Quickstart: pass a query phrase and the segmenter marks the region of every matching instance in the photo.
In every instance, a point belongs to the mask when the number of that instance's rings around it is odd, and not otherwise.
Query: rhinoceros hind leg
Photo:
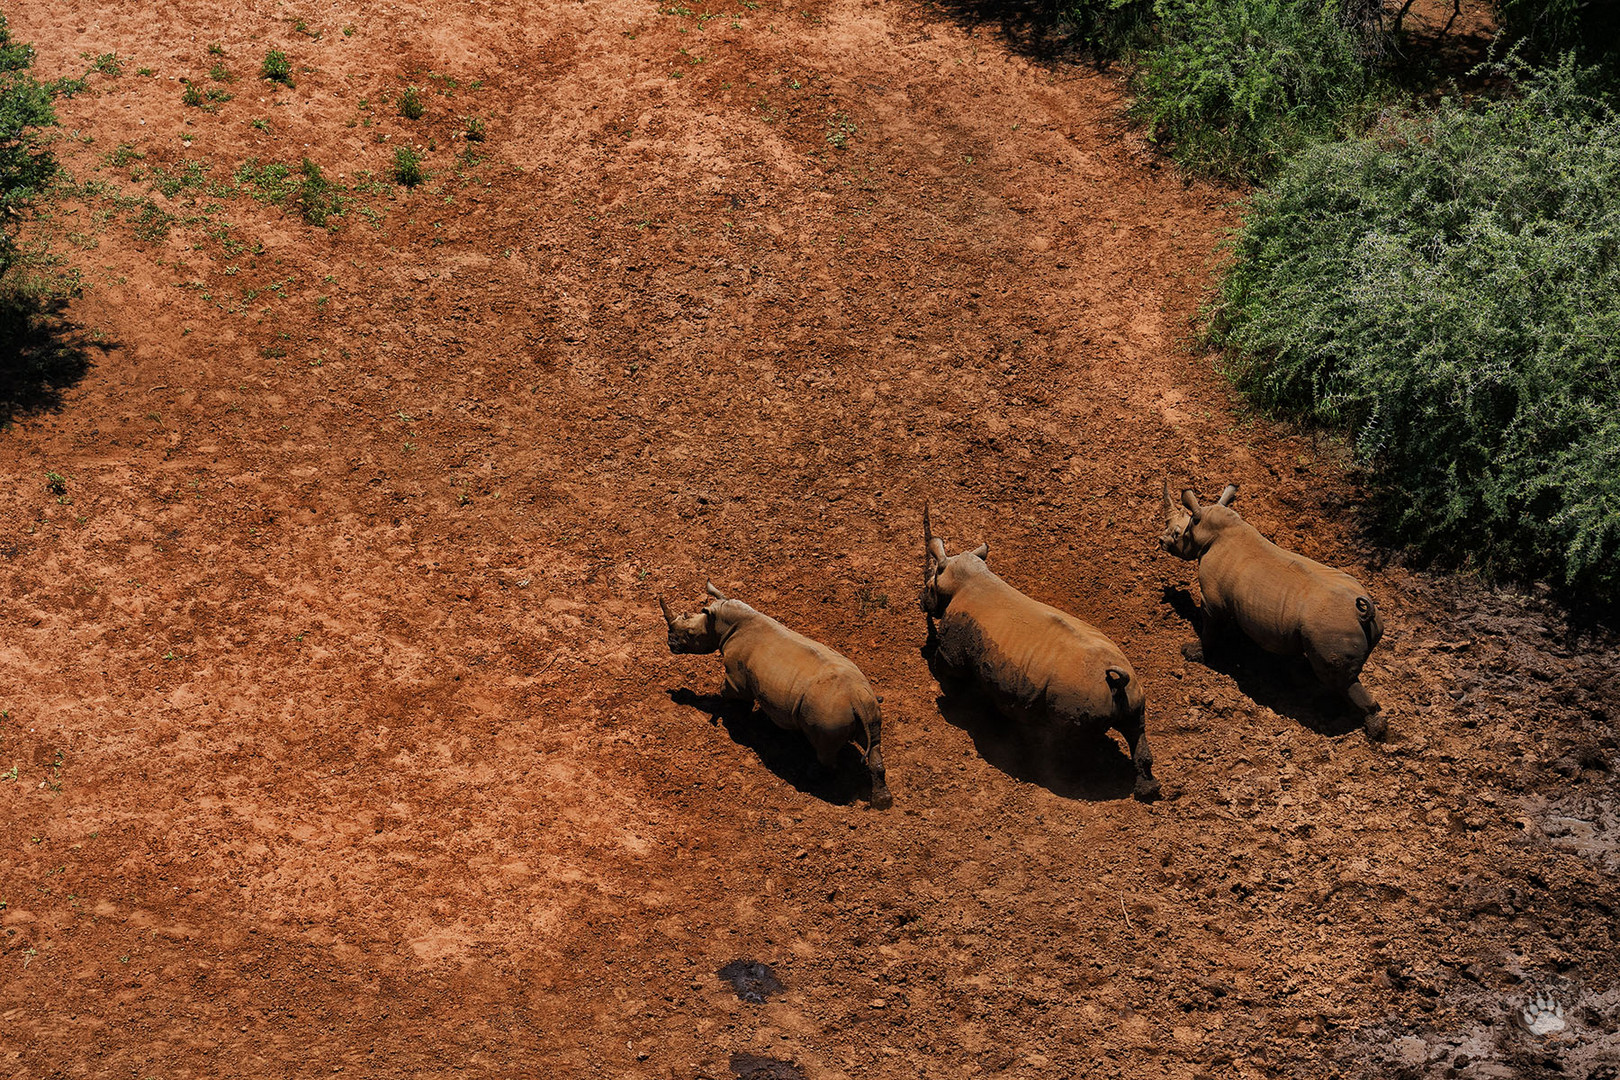
[[[1381,706],[1373,699],[1360,682],[1356,680],[1346,690],[1346,695],[1354,706],[1364,714],[1365,729],[1368,737],[1375,741],[1382,741],[1387,734],[1387,721],[1381,712]]]
[[[1133,795],[1140,801],[1151,801],[1159,797],[1161,790],[1160,782],[1152,776],[1153,755],[1145,733],[1145,724],[1139,716],[1134,723],[1127,722],[1121,730],[1130,748],[1133,764],[1137,774]]]
[[[869,802],[870,807],[875,810],[885,810],[890,808],[894,802],[886,783],[886,779],[882,765],[871,767],[871,796]]]

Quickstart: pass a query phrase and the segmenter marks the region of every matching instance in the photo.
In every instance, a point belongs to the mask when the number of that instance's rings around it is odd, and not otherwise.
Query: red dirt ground
[[[78,183],[45,230],[90,285],[72,315],[110,345],[56,409],[24,416],[2,433],[0,626],[0,1073],[17,1078],[306,1076],[907,1077],[1602,1076],[1616,1056],[1614,720],[1620,651],[1542,602],[1407,570],[1358,537],[1355,492],[1332,448],[1247,416],[1186,336],[1236,195],[1181,179],[1115,119],[1121,90],[1111,75],[1035,57],[1015,38],[944,12],[850,0],[684,7],[596,0],[130,4],[22,0],[5,11],[43,78],[79,75],[105,52],[124,64],[60,103],[60,157]],[[939,701],[922,656],[920,512],[927,498],[952,552],[986,539],[1005,578],[1110,632],[1145,679],[1162,802],[1132,802],[1128,760],[1110,743],[1079,768],[1032,760],[973,707]],[[1358,573],[1380,601],[1389,632],[1365,679],[1390,712],[1392,739],[1376,746],[1332,714],[1298,668],[1248,658],[1224,672],[1184,662],[1195,571],[1156,551],[1163,476],[1213,493],[1235,480],[1247,517],[1279,542]],[[892,811],[876,812],[758,719],[710,720],[718,661],[668,655],[655,596],[690,610],[706,578],[856,659],[884,696]],[[347,213],[320,229],[238,170],[309,157],[348,192]],[[787,989],[763,1005],[740,1001],[714,973],[738,957],[770,962]],[[1517,1006],[1544,989],[1566,1006],[1567,1031],[1536,1038],[1511,1023]],[[397,146],[420,146],[429,181],[411,191],[387,180]],[[255,77],[269,48],[293,61],[294,89]],[[414,83],[427,115],[407,121],[395,102]],[[182,78],[222,99],[184,106]]]

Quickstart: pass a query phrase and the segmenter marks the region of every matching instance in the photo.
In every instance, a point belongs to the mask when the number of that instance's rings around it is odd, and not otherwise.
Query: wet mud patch
[[[730,1071],[739,1080],[806,1080],[806,1074],[798,1065],[792,1062],[746,1053],[739,1052],[731,1054],[730,1063]]]
[[[773,995],[780,994],[785,988],[772,967],[760,961],[748,959],[735,959],[719,969],[716,974],[719,979],[731,986],[740,1000],[755,1004],[763,1004]]]
[[[1363,1077],[1397,1077],[1427,1080],[1611,1080],[1620,1074],[1620,1028],[1616,1015],[1620,992],[1589,993],[1568,980],[1551,978],[1495,993],[1466,985],[1439,1000],[1436,1011],[1458,1013],[1457,1022],[1435,1031],[1418,1025],[1392,1025],[1369,1028],[1339,1049],[1351,1060],[1350,1076]]]

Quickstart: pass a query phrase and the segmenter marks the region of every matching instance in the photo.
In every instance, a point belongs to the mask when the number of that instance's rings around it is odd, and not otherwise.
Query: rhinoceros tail
[[[1130,673],[1117,668],[1108,668],[1105,673],[1105,677],[1110,690],[1117,692],[1122,690],[1128,686],[1131,678]]]

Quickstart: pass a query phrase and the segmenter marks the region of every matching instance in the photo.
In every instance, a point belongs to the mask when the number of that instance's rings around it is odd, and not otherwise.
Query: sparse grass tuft
[[[407,119],[414,120],[421,119],[425,113],[425,107],[420,89],[412,84],[406,88],[398,98],[397,105],[399,114]]]

